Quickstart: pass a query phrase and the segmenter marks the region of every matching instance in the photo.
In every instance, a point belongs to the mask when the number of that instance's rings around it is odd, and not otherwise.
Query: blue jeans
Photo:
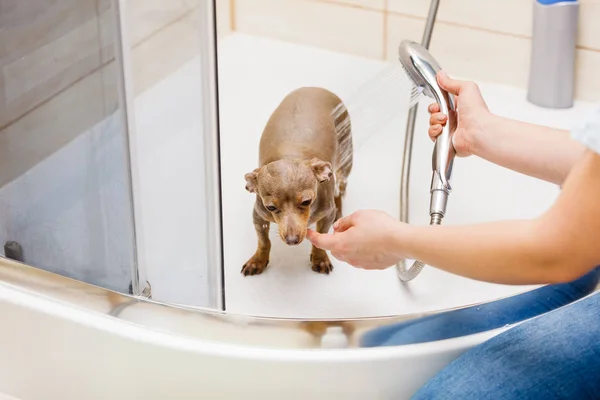
[[[582,300],[525,322],[471,349],[455,360],[424,385],[411,399],[417,400],[426,399],[493,399],[497,400],[518,399],[600,399],[600,294],[595,294]],[[546,307],[551,309],[568,298],[584,297],[586,289],[597,283],[600,272],[600,267],[571,283],[543,287],[546,297],[538,297],[532,306],[539,309]],[[521,313],[524,309],[517,307],[516,312]],[[504,317],[498,313],[495,317]]]
[[[478,306],[444,313],[378,328],[365,334],[359,343],[363,347],[370,347],[393,346],[420,343],[441,340],[487,331],[526,320],[569,304],[590,294],[597,286],[600,276],[600,267],[597,268],[576,280],[568,283],[543,286],[528,292]]]

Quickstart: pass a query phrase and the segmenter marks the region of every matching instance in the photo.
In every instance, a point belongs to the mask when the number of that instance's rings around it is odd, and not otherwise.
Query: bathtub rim
[[[120,293],[0,257],[0,288],[22,293],[34,299],[62,305],[70,309],[94,313],[113,318],[145,329],[220,346],[243,349],[254,348],[282,351],[315,350],[338,353],[341,349],[344,353],[356,351],[363,355],[371,351],[388,353],[393,348],[409,353],[420,347],[419,352],[438,341],[446,346],[456,342],[459,347],[473,340],[478,343],[503,331],[537,316],[502,327],[467,335],[459,335],[447,339],[377,348],[359,346],[361,334],[384,326],[464,309],[474,308],[494,301],[514,296],[514,294],[497,299],[440,310],[419,313],[346,319],[314,319],[265,317],[231,313],[219,310],[165,303]],[[338,348],[322,347],[323,335],[331,333],[331,329],[335,329],[347,343]],[[595,294],[600,288],[599,284],[594,291],[582,298]],[[532,288],[519,293],[525,293],[538,288]]]

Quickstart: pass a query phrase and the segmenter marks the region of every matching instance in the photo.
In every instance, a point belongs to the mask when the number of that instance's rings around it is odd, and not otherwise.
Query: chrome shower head
[[[452,136],[456,127],[456,106],[454,96],[441,88],[437,82],[436,73],[442,69],[429,51],[419,44],[405,39],[399,46],[399,60],[416,86],[421,88],[425,95],[432,98],[439,104],[441,112],[448,116],[448,121],[443,128],[442,134],[437,137],[434,148],[432,159],[432,165],[433,173],[431,185],[431,191],[430,214],[432,218],[441,221],[445,213],[448,194],[451,190],[450,183],[455,152],[452,142]]]

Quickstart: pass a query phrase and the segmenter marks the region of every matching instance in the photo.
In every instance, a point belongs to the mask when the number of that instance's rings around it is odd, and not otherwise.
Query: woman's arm
[[[585,152],[584,146],[571,138],[568,131],[522,122],[493,115],[488,121],[481,133],[474,139],[473,148],[473,154],[503,167],[540,179],[561,185],[564,181],[570,170]]]
[[[446,271],[479,280],[509,284],[540,284],[572,281],[600,264],[600,155],[589,150],[573,167],[555,204],[541,216],[533,220],[509,221],[463,226],[430,226],[418,227],[399,222],[385,213],[374,210],[361,210],[339,220],[334,225],[334,234],[320,234],[309,229],[307,237],[316,247],[331,251],[333,256],[354,266],[367,269],[386,269],[404,258],[416,259]]]
[[[534,220],[500,222],[466,226],[438,226],[414,227],[402,224],[396,229],[395,238],[397,247],[406,257],[416,259],[444,270],[478,280],[510,284],[528,284],[565,282],[575,279],[600,264],[600,155],[589,151],[574,165],[556,202],[546,213]]]

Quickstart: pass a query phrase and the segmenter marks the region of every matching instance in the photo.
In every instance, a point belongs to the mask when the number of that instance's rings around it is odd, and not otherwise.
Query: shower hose
[[[409,190],[410,170],[412,155],[413,141],[418,103],[409,110],[405,140],[403,161],[402,166],[400,192],[400,221],[408,223]],[[403,282],[407,282],[412,280],[419,275],[425,265],[422,261],[415,260],[408,269],[405,258],[396,264],[398,278]],[[427,49],[429,46],[440,0],[432,0],[431,2],[421,45]],[[443,217],[443,214],[432,213],[430,217],[430,225],[440,225]]]

